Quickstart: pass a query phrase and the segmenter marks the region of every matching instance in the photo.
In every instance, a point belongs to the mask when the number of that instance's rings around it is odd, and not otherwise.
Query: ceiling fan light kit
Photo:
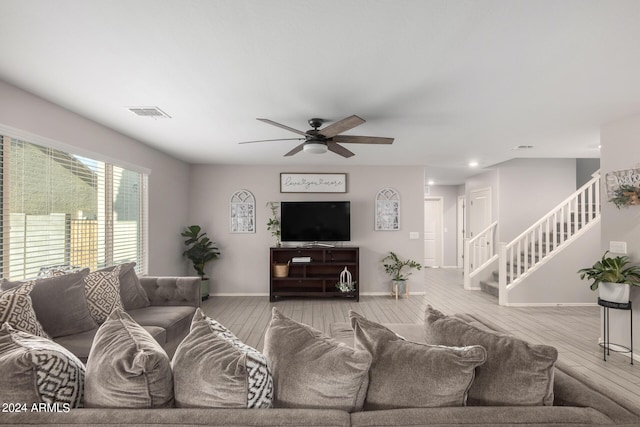
[[[366,121],[356,115],[353,115],[327,126],[323,129],[319,130],[320,126],[324,123],[324,119],[314,118],[308,120],[309,125],[314,129],[304,132],[273,121],[269,119],[258,118],[258,120],[290,131],[305,137],[303,138],[289,138],[249,141],[242,142],[239,144],[297,139],[298,140],[305,140],[300,144],[285,154],[285,157],[294,155],[301,151],[314,154],[323,154],[330,151],[346,158],[354,156],[355,154],[337,143],[376,144],[393,144],[394,138],[347,135],[339,135],[342,133],[362,124]]]
[[[309,143],[305,143],[303,147],[303,151],[306,152],[314,154],[323,154],[327,152],[328,150],[327,145],[323,143],[317,142],[307,142]]]

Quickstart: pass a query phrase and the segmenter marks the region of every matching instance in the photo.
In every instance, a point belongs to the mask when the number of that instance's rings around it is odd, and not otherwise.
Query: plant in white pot
[[[422,265],[412,260],[402,260],[398,255],[391,251],[386,257],[382,259],[384,270],[391,277],[392,283],[392,289],[397,289],[397,293],[402,295],[406,294],[406,282],[408,278],[412,273],[410,270],[414,268],[421,271]]]
[[[194,268],[201,279],[201,296],[203,300],[207,299],[209,294],[209,280],[204,270],[206,264],[211,261],[218,258],[220,254],[219,250],[215,243],[208,238],[205,233],[201,233],[201,227],[198,225],[191,225],[182,232],[180,236],[187,237],[184,244],[188,247],[183,253],[192,263]]]
[[[598,290],[600,299],[612,302],[623,303],[629,303],[630,285],[640,286],[640,266],[629,266],[630,260],[628,256],[608,256],[609,251],[606,251],[601,260],[597,261],[592,267],[580,269],[578,272],[581,279],[592,280],[590,287],[593,291]]]

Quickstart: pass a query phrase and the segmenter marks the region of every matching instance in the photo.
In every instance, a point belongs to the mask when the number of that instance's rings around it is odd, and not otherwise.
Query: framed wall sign
[[[377,193],[375,201],[375,231],[396,231],[400,229],[400,198],[399,194],[395,189],[389,188],[383,188]]]
[[[233,193],[230,200],[230,229],[231,233],[255,233],[255,199],[252,193],[247,190],[240,190]]]
[[[605,183],[608,200],[612,202],[619,208],[625,207],[631,205],[640,205],[640,168],[634,169],[620,170],[607,173],[605,177]]]
[[[280,193],[347,193],[347,173],[280,173]]]

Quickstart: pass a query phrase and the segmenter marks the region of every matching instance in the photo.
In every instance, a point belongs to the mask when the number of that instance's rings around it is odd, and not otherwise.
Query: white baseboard
[[[270,293],[210,293],[209,296],[253,296],[264,296],[268,297]]]
[[[360,295],[363,296],[389,296],[392,294],[388,291],[386,292],[361,292]],[[426,295],[426,292],[409,292],[409,295],[417,295],[415,296],[422,295]]]
[[[564,307],[562,306],[571,307],[578,307],[593,306],[597,306],[597,303],[508,303],[504,306],[513,307]]]

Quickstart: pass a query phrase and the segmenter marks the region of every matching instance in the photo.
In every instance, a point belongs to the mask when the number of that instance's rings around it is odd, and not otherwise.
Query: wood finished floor
[[[447,314],[464,313],[477,314],[505,329],[514,335],[534,343],[541,343],[555,346],[559,352],[559,358],[587,377],[619,393],[635,403],[640,402],[640,362],[630,366],[629,357],[613,353],[604,361],[598,344],[600,325],[599,307],[533,307],[527,308],[499,307],[496,298],[478,291],[467,291],[463,289],[461,271],[454,269],[426,269],[426,295],[397,301],[388,296],[361,296],[359,303],[336,299],[290,299],[270,303],[267,297],[212,297],[203,303],[203,311],[226,326],[247,344],[261,350],[263,346],[263,337],[274,306],[291,318],[328,333],[330,323],[348,321],[348,311],[352,309],[372,320],[382,323],[422,323],[425,308],[429,304]]]

